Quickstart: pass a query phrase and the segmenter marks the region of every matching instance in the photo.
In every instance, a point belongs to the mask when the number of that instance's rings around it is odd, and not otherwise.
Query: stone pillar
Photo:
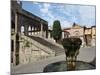
[[[27,35],[28,35],[28,26],[26,24],[25,27],[24,34]]]
[[[31,37],[32,35],[32,25],[31,27]]]
[[[18,16],[16,12],[15,14],[15,30],[14,43],[14,50],[13,61],[13,65],[16,65],[16,38],[17,30],[18,20]]]
[[[46,31],[44,31],[44,36],[46,39]]]
[[[35,27],[35,34],[37,37],[37,27]]]
[[[34,29],[32,25],[32,35],[34,35]]]
[[[43,37],[43,24],[41,22],[41,37]]]
[[[50,39],[51,38],[50,34],[50,30],[48,33],[48,38]]]
[[[16,57],[19,57],[19,34],[20,32],[18,30],[19,25],[18,27],[19,23],[19,16],[16,12],[15,14],[15,29],[14,42],[14,52],[13,61],[13,65],[17,65],[18,62],[19,64],[19,59]]]
[[[35,27],[33,27],[33,35],[35,35]]]

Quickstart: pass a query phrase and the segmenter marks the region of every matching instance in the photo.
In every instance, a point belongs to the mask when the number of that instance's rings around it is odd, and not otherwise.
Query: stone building
[[[14,1],[12,0],[11,3],[11,63],[15,66],[19,64],[24,64],[32,62],[41,60],[46,59],[50,57],[60,55],[58,54],[64,53],[64,49],[59,46],[59,45],[52,43],[50,39],[51,37],[52,36],[48,33],[51,32],[48,28],[48,22],[41,18],[27,11],[22,8],[22,2],[20,1]],[[50,37],[48,40],[48,36]]]
[[[82,44],[83,48],[85,46],[95,46],[95,42],[96,38],[95,39],[96,32],[95,34],[96,28],[95,26],[91,26],[90,28],[80,26],[80,25],[74,23],[72,27],[68,28],[66,28],[63,30],[64,36],[64,38],[73,37],[78,37],[82,40]]]
[[[35,37],[38,37],[38,41],[39,39],[39,37],[47,38],[48,38],[48,22],[33,14],[23,9],[22,8],[22,2],[18,1],[15,1],[11,0],[11,61],[13,64],[14,65],[22,64],[32,62],[36,60],[38,61],[40,59],[44,59],[50,56],[54,56],[55,55],[53,51],[42,44],[41,44],[36,41],[37,39]],[[31,37],[32,35],[33,37]]]
[[[85,41],[87,46],[95,46],[96,40],[96,26],[91,26],[91,28],[85,28]]]
[[[74,23],[72,27],[64,29],[63,33],[64,31],[64,38],[73,37],[79,37],[82,41],[82,45],[83,47],[85,43],[84,40],[84,27],[81,26]]]

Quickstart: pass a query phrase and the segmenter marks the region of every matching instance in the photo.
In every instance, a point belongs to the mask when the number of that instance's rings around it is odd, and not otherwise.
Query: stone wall
[[[55,53],[50,50],[50,52],[49,51],[46,51],[41,48],[41,46],[40,47],[36,46],[39,45],[39,44],[36,45],[36,44],[34,44],[31,42],[29,40],[23,39],[22,37],[21,42],[20,42],[20,50],[19,50],[20,52],[19,52],[19,61],[20,61],[20,64],[26,64],[31,62],[34,62],[39,60],[46,59],[49,57],[55,56]],[[45,50],[46,48],[44,48]],[[33,41],[35,41],[33,40]],[[34,42],[35,43],[35,42]],[[51,53],[50,53],[51,52]]]

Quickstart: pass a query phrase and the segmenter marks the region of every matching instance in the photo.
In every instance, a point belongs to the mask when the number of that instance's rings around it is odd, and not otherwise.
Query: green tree
[[[61,39],[62,35],[62,31],[60,21],[56,20],[55,20],[53,24],[53,26],[52,35],[54,39],[56,42]]]

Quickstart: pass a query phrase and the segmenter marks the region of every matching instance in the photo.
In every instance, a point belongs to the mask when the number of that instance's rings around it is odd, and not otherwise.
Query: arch
[[[31,29],[31,26],[29,26],[28,29],[28,35],[31,35],[31,31],[30,33]]]
[[[32,35],[34,35],[34,27],[32,25]]]
[[[79,31],[75,31],[74,34],[76,36],[80,36],[80,32]]]
[[[31,26],[29,26],[28,29],[29,32],[31,30]]]
[[[23,26],[21,26],[21,33],[24,33],[25,29],[25,27]]]

